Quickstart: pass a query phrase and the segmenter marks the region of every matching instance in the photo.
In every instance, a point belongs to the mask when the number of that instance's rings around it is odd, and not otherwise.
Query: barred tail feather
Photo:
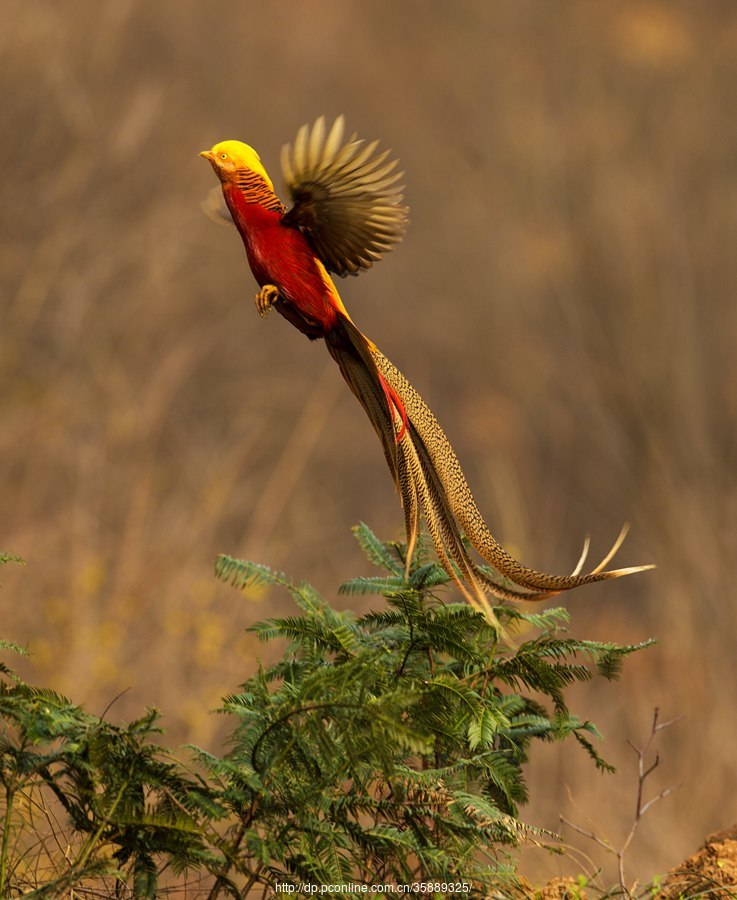
[[[624,531],[602,563],[588,573],[580,574],[589,543],[572,575],[548,575],[525,566],[505,551],[487,528],[479,512],[453,449],[434,416],[414,388],[383,354],[345,317],[341,316],[336,326],[325,338],[329,351],[340,367],[342,375],[365,410],[381,441],[385,456],[400,495],[404,511],[409,563],[418,537],[421,516],[424,515],[440,562],[472,606],[480,611],[492,622],[496,622],[486,593],[509,600],[540,600],[579,586],[644,570],[651,566],[604,570],[624,538]],[[464,534],[476,551],[501,577],[505,583],[474,563],[462,539]]]
[[[535,592],[537,596],[526,596],[525,599],[541,599],[556,593],[595,582],[619,577],[652,568],[648,565],[606,570],[606,566],[619,548],[626,534],[625,527],[605,559],[588,573],[579,574],[580,563],[572,575],[553,575],[539,572],[524,565],[513,557],[501,546],[488,529],[479,511],[455,453],[435,417],[414,388],[387,358],[376,349],[372,354],[378,370],[402,400],[408,420],[423,442],[429,457],[447,494],[451,510],[469,541],[483,559],[503,576],[519,587]],[[489,577],[481,571],[482,578],[489,584]],[[499,586],[492,580],[489,586],[493,589]]]

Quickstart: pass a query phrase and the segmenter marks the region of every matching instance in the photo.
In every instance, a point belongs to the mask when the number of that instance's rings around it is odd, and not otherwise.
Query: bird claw
[[[267,284],[261,287],[260,292],[256,294],[255,300],[255,304],[260,317],[265,318],[274,304],[276,303],[279,297],[279,290],[274,284]]]

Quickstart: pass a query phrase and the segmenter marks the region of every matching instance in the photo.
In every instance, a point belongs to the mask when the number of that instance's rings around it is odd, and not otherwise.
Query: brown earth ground
[[[669,872],[657,893],[650,895],[673,900],[692,898],[737,898],[737,824],[729,829],[709,835],[700,849]],[[520,896],[534,900],[586,900],[591,896],[599,896],[599,892],[593,895],[581,888],[574,879],[558,877],[550,880],[543,888],[524,887]]]
[[[737,897],[737,825],[727,830],[709,835],[703,847],[696,853],[670,872],[664,883],[661,896],[667,898],[706,896],[716,898],[724,898]]]

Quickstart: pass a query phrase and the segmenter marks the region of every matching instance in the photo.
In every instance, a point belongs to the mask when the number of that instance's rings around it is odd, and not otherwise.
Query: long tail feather
[[[561,592],[590,583],[646,570],[652,566],[641,566],[610,570],[605,569],[626,536],[625,528],[603,561],[591,571],[581,574],[588,549],[588,537],[578,564],[571,575],[551,575],[526,567],[504,550],[485,525],[452,447],[434,416],[414,388],[383,354],[345,317],[340,317],[337,325],[325,338],[329,351],[340,367],[342,375],[365,410],[381,441],[384,453],[398,489],[404,510],[408,552],[407,563],[408,569],[418,536],[421,516],[424,515],[440,562],[472,606],[484,614],[491,622],[496,622],[486,592],[500,599],[519,600],[542,600]],[[473,562],[464,543],[463,534],[475,550],[501,576],[501,580]]]
[[[520,587],[545,593],[565,591],[582,585],[652,568],[652,566],[629,567],[625,569],[603,570],[620,546],[626,532],[620,535],[612,549],[598,566],[590,572],[581,575],[576,569],[572,575],[553,575],[539,572],[524,565],[509,554],[490,533],[482,518],[453,449],[435,417],[414,388],[383,354],[376,350],[372,354],[379,372],[394,389],[404,405],[408,419],[416,429],[421,438],[445,488],[451,509],[467,538],[482,557],[501,574]]]

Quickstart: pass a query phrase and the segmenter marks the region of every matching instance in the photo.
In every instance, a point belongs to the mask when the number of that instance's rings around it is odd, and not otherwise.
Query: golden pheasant
[[[604,560],[594,569],[581,575],[587,546],[575,571],[569,575],[552,575],[536,571],[515,560],[493,537],[479,512],[455,454],[439,424],[416,390],[350,319],[330,274],[355,275],[370,267],[403,238],[408,221],[396,160],[388,160],[388,151],[377,153],[378,141],[366,145],[354,135],[345,141],[342,116],[327,130],[322,116],[311,129],[303,125],[292,146],[284,145],[281,156],[283,175],[293,206],[286,210],[256,152],[249,145],[229,139],[200,154],[209,160],[220,181],[229,214],[242,237],[248,260],[261,291],[256,295],[257,310],[264,317],[272,307],[310,339],[322,338],[349,386],[362,405],[378,435],[401,498],[405,520],[409,566],[423,514],[440,562],[470,603],[494,621],[486,592],[502,599],[539,600],[579,586],[644,570],[650,566],[604,570],[624,538],[624,531]],[[464,543],[463,534],[476,551],[496,572],[475,564]]]

